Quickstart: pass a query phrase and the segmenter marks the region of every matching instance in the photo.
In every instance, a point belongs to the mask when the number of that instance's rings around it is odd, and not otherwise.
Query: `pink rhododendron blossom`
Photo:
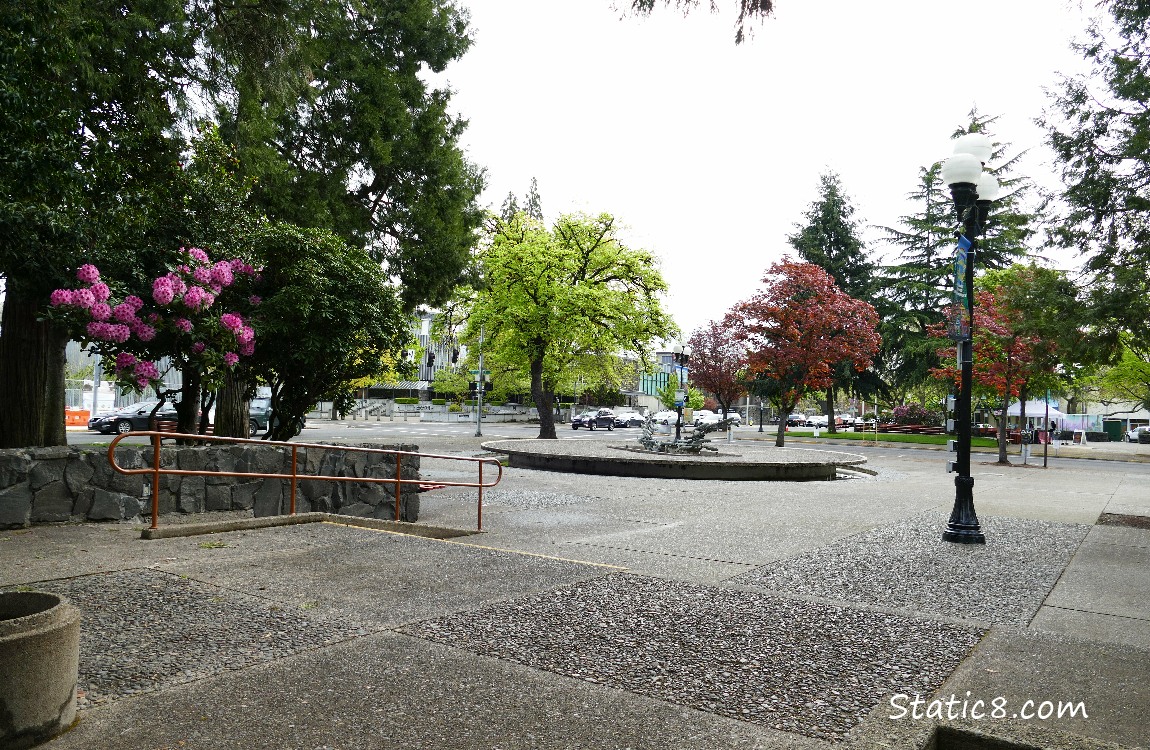
[[[206,348],[204,342],[196,342],[192,344],[191,350],[193,354],[199,354],[203,352]]]
[[[171,303],[174,298],[175,294],[171,281],[166,277],[159,277],[153,283],[153,298],[158,305],[166,305]]]
[[[113,312],[113,314],[116,320],[125,323],[129,323],[136,318],[136,309],[127,303],[125,302],[116,306]]]
[[[239,357],[236,353],[232,352],[227,352],[224,356],[224,362],[227,367],[232,367],[239,362]]]
[[[128,326],[120,324],[109,324],[109,338],[116,343],[122,343],[128,340],[132,332]]]
[[[94,294],[88,289],[80,289],[73,292],[73,304],[83,309],[89,309],[95,302]]]
[[[211,271],[207,268],[201,266],[194,269],[193,273],[193,277],[197,283],[206,286],[210,284],[212,280],[212,276]]]
[[[100,281],[100,274],[96,266],[89,264],[84,264],[78,268],[76,274],[78,279],[83,282],[90,284],[94,284]]]
[[[192,248],[187,251],[190,257],[202,263],[209,263],[209,258],[206,252],[199,248]]]
[[[98,302],[104,302],[109,298],[111,293],[109,287],[103,282],[94,283],[90,288],[90,290]]]
[[[244,261],[238,258],[234,258],[228,262],[233,272],[240,272],[244,266]]]
[[[168,273],[165,278],[167,278],[171,284],[174,292],[178,296],[184,294],[188,288],[187,285],[179,275],[175,273]]]
[[[147,342],[153,340],[156,335],[156,329],[150,325],[144,324],[140,324],[135,329],[136,336],[142,341]]]
[[[231,285],[234,280],[232,269],[230,264],[225,261],[220,261],[213,265],[211,271],[211,277],[215,284],[224,287]]]
[[[124,369],[132,366],[136,364],[137,360],[135,356],[128,352],[120,352],[115,359],[115,363],[116,369]]]
[[[241,316],[233,313],[226,313],[220,317],[220,321],[223,326],[229,330],[238,333],[243,327],[244,322]]]
[[[138,312],[143,307],[144,303],[140,297],[133,295],[129,295],[124,299],[123,304],[128,305],[134,310]]]
[[[193,328],[193,324],[187,318],[179,318],[174,321],[175,327],[183,333],[190,333]]]
[[[207,308],[214,304],[216,298],[214,294],[209,293],[205,292],[203,296],[202,307],[206,309]]]
[[[206,298],[210,296],[201,287],[193,286],[187,290],[183,298],[183,302],[189,309],[196,310],[201,308],[210,306],[211,302],[205,302]]]
[[[89,313],[94,320],[101,321],[106,321],[112,316],[113,312],[111,307],[105,303],[101,302],[97,302],[90,307]]]
[[[253,356],[255,349],[254,341],[247,341],[245,342],[241,342],[238,348],[239,353],[243,356],[248,357]]]
[[[182,264],[176,268],[179,272],[186,275],[191,273],[191,268],[187,265]]]
[[[245,326],[236,332],[237,341],[242,343],[246,342],[250,342],[254,340],[254,329]]]
[[[153,380],[159,379],[159,372],[154,362],[148,361],[141,361],[136,364],[135,373],[140,376]]]
[[[262,300],[258,295],[251,295],[248,299],[249,304],[253,306],[257,306],[261,304]]]
[[[73,291],[66,289],[57,289],[52,292],[50,298],[50,304],[54,307],[73,304]]]

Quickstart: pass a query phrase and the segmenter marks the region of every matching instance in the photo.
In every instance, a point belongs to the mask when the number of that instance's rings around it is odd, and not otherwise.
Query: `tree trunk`
[[[779,418],[779,422],[777,430],[775,446],[780,448],[785,446],[786,421],[788,417],[797,405],[797,401],[787,404],[779,402],[772,402],[772,404],[778,408]]]
[[[543,355],[533,356],[530,365],[532,398],[536,406],[540,421],[539,439],[557,439],[553,409],[554,399],[554,393],[544,387],[543,380]]]
[[[1003,464],[1008,464],[1010,463],[1007,457],[1008,433],[1007,424],[1007,413],[1009,401],[1009,388],[1004,396],[1001,416],[998,427],[998,463]]]
[[[37,320],[38,305],[34,301],[23,298],[16,289],[8,286],[0,326],[0,415],[0,448],[10,448],[67,445],[64,412],[65,347],[67,335],[47,322]]]
[[[224,384],[217,393],[215,408],[215,417],[214,434],[223,437],[248,438],[251,434],[247,394],[247,382],[236,377],[230,371],[225,374]]]
[[[176,405],[179,432],[189,434],[198,434],[201,381],[200,374],[189,369],[182,373],[182,384],[180,400]]]
[[[1025,380],[1021,385],[1019,398],[1020,402],[1020,455],[1024,454],[1023,434],[1026,430],[1026,403],[1028,396],[1028,384]]]
[[[835,402],[834,387],[833,385],[826,389],[826,412],[828,420],[828,433],[833,434],[837,432],[836,426],[834,404]]]

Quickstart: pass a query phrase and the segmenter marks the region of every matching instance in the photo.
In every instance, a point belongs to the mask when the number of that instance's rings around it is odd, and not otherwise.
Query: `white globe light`
[[[977,184],[982,172],[981,162],[973,155],[966,153],[956,153],[943,163],[940,173],[943,182],[948,185],[954,185],[962,183]]]
[[[968,133],[956,139],[954,150],[955,154],[965,153],[974,156],[981,164],[985,164],[989,159],[993,151],[993,145],[989,137],[982,133]]]
[[[991,201],[996,200],[1000,192],[1000,186],[996,177],[988,171],[983,171],[976,185],[976,188],[978,196],[978,200],[984,200]]]

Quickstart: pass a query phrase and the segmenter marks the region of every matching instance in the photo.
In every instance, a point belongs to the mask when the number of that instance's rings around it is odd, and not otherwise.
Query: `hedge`
[[[419,398],[399,397],[395,399],[395,404],[411,405],[415,405],[419,403]]]

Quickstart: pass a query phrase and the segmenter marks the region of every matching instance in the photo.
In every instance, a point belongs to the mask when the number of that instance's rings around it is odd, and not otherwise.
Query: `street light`
[[[960,370],[960,387],[955,403],[955,417],[957,421],[956,459],[954,463],[956,495],[954,505],[943,535],[945,541],[970,544],[984,544],[985,540],[974,508],[973,493],[974,481],[970,474],[971,436],[971,402],[973,355],[972,344],[973,327],[975,240],[985,226],[992,201],[998,197],[999,187],[997,178],[982,169],[994,149],[990,139],[982,133],[969,133],[957,139],[953,154],[941,167],[941,179],[950,187],[957,217],[962,227],[955,259],[954,297],[949,332],[955,342]]]
[[[676,398],[677,422],[676,420],[675,442],[679,442],[681,433],[682,413],[683,406],[689,393],[687,385],[687,367],[692,351],[690,346],[676,344],[672,349],[672,360],[677,369],[678,384],[684,398]]]

